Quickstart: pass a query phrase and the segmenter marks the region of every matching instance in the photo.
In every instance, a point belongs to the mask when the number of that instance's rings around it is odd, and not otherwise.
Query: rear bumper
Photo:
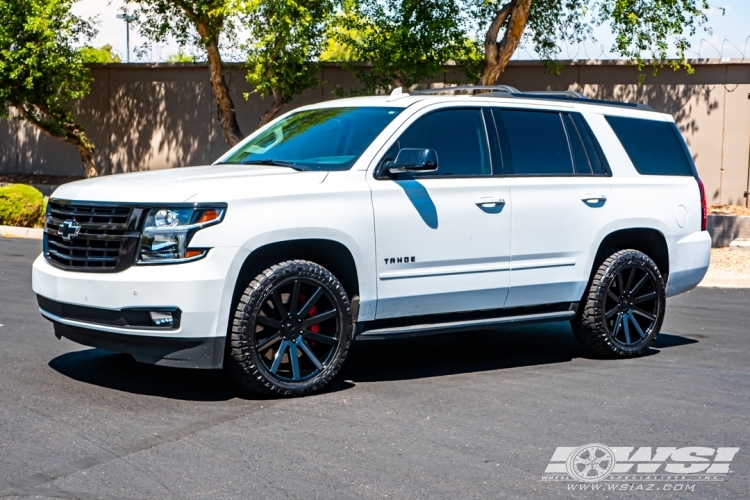
[[[666,293],[667,297],[673,296],[695,288],[704,278],[709,266],[711,249],[711,238],[707,230],[687,235],[673,236],[668,238],[670,266]]]

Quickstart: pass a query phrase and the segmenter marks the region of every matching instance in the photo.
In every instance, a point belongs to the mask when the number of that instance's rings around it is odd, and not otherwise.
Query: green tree
[[[244,138],[237,121],[234,105],[225,77],[220,47],[220,37],[230,45],[234,40],[237,0],[125,0],[126,7],[136,18],[132,23],[140,33],[152,42],[161,43],[166,42],[170,37],[174,38],[181,47],[190,46],[205,51],[212,88],[217,104],[218,119],[228,143],[232,146]]]
[[[14,0],[0,2],[0,117],[9,118],[11,114],[30,123],[48,135],[74,145],[81,156],[86,177],[96,176],[94,146],[87,137],[83,127],[76,122],[71,107],[72,103],[89,92],[90,77],[80,51],[74,46],[80,41],[89,39],[95,34],[90,22],[73,15],[70,10],[73,0]]]
[[[196,56],[188,53],[183,50],[184,49],[179,49],[177,53],[171,54],[167,57],[167,62],[172,63],[192,63],[196,62]]]
[[[485,26],[484,53],[485,59],[480,81],[484,85],[495,85],[520,43],[525,41],[531,44],[553,72],[559,68],[553,63],[563,42],[578,43],[591,38],[593,26],[609,24],[616,39],[612,51],[636,64],[641,71],[646,66],[646,58],[651,59],[654,71],[665,64],[674,69],[685,68],[689,73],[693,71],[686,59],[685,52],[690,46],[686,36],[694,34],[697,28],[705,25],[707,18],[705,12],[709,7],[708,0],[475,0],[468,10]],[[669,59],[670,50],[676,50],[677,59]]]
[[[108,44],[98,48],[88,46],[82,47],[79,51],[85,63],[120,63],[121,59],[120,56],[113,53],[111,45]]]
[[[320,60],[324,62],[349,62],[354,61],[354,55],[349,40],[353,39],[358,43],[362,43],[362,34],[352,29],[345,29],[338,20],[334,17],[326,37],[325,47],[320,56]],[[342,43],[342,38],[347,43]],[[344,15],[340,12],[339,15]]]
[[[271,105],[259,120],[258,128],[271,121],[294,96],[305,90],[319,85],[318,68],[314,61],[318,60],[325,46],[328,25],[333,9],[333,3],[328,0],[250,0],[242,2],[242,23],[249,32],[248,41],[242,45],[247,54],[248,75],[246,80],[254,86],[254,91],[263,96],[269,93],[273,100]]]
[[[477,56],[476,46],[469,39],[466,13],[463,4],[458,0],[344,0],[342,14],[335,17],[336,30],[331,33],[332,39],[348,49],[349,60],[370,63],[367,67],[348,63],[344,64],[365,87],[357,92],[367,94],[396,87],[409,87],[427,78],[433,77],[443,71],[446,62],[453,61],[472,68]]]

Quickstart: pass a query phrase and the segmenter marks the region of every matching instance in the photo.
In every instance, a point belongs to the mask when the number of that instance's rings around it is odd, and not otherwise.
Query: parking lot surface
[[[523,326],[416,339],[357,342],[340,377],[326,393],[300,399],[266,399],[244,392],[219,371],[194,371],[137,364],[130,357],[55,339],[51,324],[39,315],[31,286],[31,264],[41,248],[40,241],[0,238],[0,497],[9,498],[377,498],[750,498],[750,290],[698,289],[669,300],[665,326],[648,356],[630,360],[584,359],[566,322]],[[665,491],[659,482],[653,491],[570,491],[569,483],[540,480],[556,447],[601,443],[614,447],[739,447],[728,476],[719,482],[694,482],[694,491]]]

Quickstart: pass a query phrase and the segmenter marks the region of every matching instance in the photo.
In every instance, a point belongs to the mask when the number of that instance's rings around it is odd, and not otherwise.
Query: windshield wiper
[[[311,169],[304,165],[300,165],[293,162],[279,160],[269,159],[262,159],[260,160],[252,160],[242,163],[245,164],[254,164],[269,165],[287,167],[292,168],[298,171],[306,171]]]

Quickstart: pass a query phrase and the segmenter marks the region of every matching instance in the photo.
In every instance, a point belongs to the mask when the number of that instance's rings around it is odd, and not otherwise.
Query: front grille
[[[138,220],[142,210],[115,204],[74,203],[50,199],[46,221],[44,240],[44,253],[47,260],[57,267],[78,271],[105,272],[117,272],[132,265],[139,236],[138,230]]]

